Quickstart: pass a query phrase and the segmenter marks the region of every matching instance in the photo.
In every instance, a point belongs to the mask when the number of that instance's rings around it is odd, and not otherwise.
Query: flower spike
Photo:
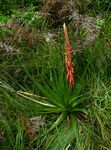
[[[64,22],[63,26],[65,39],[66,46],[65,47],[66,50],[65,55],[65,61],[67,74],[66,77],[69,83],[69,86],[72,88],[74,85],[74,77],[73,79],[74,71],[74,64],[71,60],[71,56],[73,52],[74,54],[75,50],[72,50],[72,47],[70,43],[68,35],[67,28]]]

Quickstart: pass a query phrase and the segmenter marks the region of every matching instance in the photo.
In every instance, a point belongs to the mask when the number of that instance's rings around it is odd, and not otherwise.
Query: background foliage
[[[30,149],[53,150],[111,150],[111,68],[111,15],[111,4],[110,0],[103,1],[97,0],[88,1],[88,0],[71,1],[63,0],[46,0],[42,1],[30,0],[24,0],[20,1],[14,0],[1,0],[0,3],[0,128],[0,149],[5,150],[26,150]],[[77,52],[72,56],[72,60],[74,63],[74,77],[75,83],[74,87],[70,89],[66,78],[65,61],[65,40],[62,26],[65,20],[67,25],[70,42],[73,48]]]

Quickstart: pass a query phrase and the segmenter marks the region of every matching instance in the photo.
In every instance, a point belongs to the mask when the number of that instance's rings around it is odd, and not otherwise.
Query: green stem
[[[62,122],[65,115],[63,112],[59,117],[51,127],[45,134],[47,134],[54,129]]]

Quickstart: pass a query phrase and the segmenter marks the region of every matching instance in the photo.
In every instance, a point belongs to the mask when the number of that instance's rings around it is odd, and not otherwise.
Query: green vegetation
[[[111,4],[110,0],[104,1],[97,0],[87,1],[74,1],[74,4],[67,1],[49,1],[23,0],[19,2],[16,0],[10,1],[6,0],[0,2],[1,11],[0,14],[0,128],[0,149],[3,150],[80,150],[111,150],[111,14]],[[72,46],[71,59],[74,64],[74,86],[70,87],[66,77],[67,73],[66,66],[66,54],[67,46],[65,42],[64,31],[62,26],[65,20],[66,23],[70,42]],[[71,11],[68,11],[69,7]],[[56,21],[56,16],[58,17]]]

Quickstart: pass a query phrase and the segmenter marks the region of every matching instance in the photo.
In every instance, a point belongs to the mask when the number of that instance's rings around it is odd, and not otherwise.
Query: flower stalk
[[[65,49],[66,49],[65,56],[65,61],[67,74],[66,77],[69,83],[70,88],[72,88],[74,85],[74,76],[73,78],[74,74],[74,64],[71,59],[72,55],[72,53],[75,53],[75,50],[73,50],[69,40],[67,29],[66,24],[65,26],[65,22],[63,26],[64,31],[65,41],[66,44]]]

